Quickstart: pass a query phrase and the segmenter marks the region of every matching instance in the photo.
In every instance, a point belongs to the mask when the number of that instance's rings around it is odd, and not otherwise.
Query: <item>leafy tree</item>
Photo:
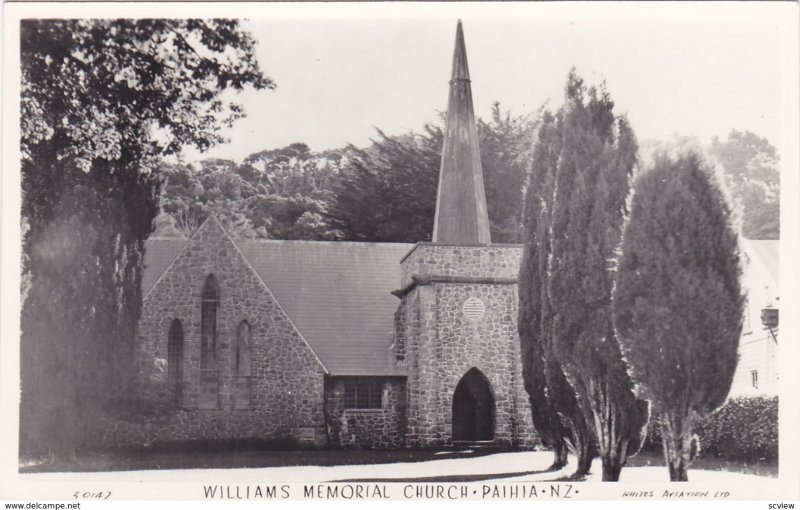
[[[436,193],[443,135],[441,129],[426,124],[424,135],[410,134],[391,138],[378,130],[379,137],[369,149],[348,148],[347,155],[349,161],[334,189],[334,199],[327,211],[327,219],[332,226],[342,232],[342,238],[346,240],[382,242],[411,242],[431,240],[436,203]]]
[[[780,239],[780,195],[779,156],[777,150],[767,140],[748,131],[740,132],[733,129],[724,141],[715,137],[711,142],[710,152],[723,169],[726,179],[726,183],[734,198],[743,210],[743,219],[742,232],[745,237],[752,239]]]
[[[526,171],[530,164],[532,140],[541,111],[534,115],[512,116],[509,111],[502,112],[498,101],[492,105],[490,122],[479,120],[477,125],[485,189],[492,241],[496,243],[519,243],[523,241],[522,227],[523,191],[525,187]]]
[[[169,236],[172,232],[183,237],[189,237],[202,223],[206,214],[204,204],[201,198],[204,192],[203,184],[197,172],[185,165],[163,165],[160,171],[162,182],[159,204],[160,211],[154,235],[163,236]]]
[[[572,71],[567,80],[565,104],[558,112],[561,144],[556,167],[550,229],[551,233],[547,288],[551,318],[553,351],[577,397],[579,405],[587,422],[593,425],[603,468],[603,480],[616,481],[628,457],[636,453],[641,446],[648,417],[648,403],[636,399],[611,321],[611,294],[613,283],[613,262],[619,246],[631,174],[636,164],[637,147],[634,135],[625,118],[614,115],[612,101],[604,89],[590,88]]]
[[[153,228],[159,188],[154,162],[164,155],[175,154],[188,144],[204,149],[222,140],[218,130],[243,115],[239,106],[220,100],[220,92],[250,85],[261,89],[275,86],[261,72],[255,60],[251,35],[240,31],[236,20],[93,19],[69,20],[22,20],[21,25],[21,99],[22,215],[26,230],[23,240],[23,295],[21,352],[22,356],[21,446],[70,457],[80,445],[89,441],[98,410],[111,394],[126,383],[132,363],[133,334],[140,314],[142,257],[145,239]]]
[[[300,143],[293,143],[286,147],[273,150],[267,150],[252,154],[245,159],[245,163],[256,170],[247,172],[252,183],[262,185],[272,194],[287,196],[294,194],[310,196],[323,190],[330,189],[332,181],[338,173],[338,165],[341,160],[341,154],[335,151],[328,151],[318,154],[312,153],[307,145]],[[249,168],[242,165],[242,169]]]
[[[346,152],[348,163],[343,166],[342,174],[334,186],[334,195],[327,213],[328,221],[341,232],[342,238],[348,240],[372,241],[411,242],[430,240],[433,227],[443,135],[440,126],[427,124],[422,133],[412,133],[401,136],[388,136],[379,131],[379,138],[367,149],[349,148]],[[496,102],[492,109],[492,119],[488,122],[478,120],[478,132],[491,234],[494,242],[522,242],[522,198],[526,170],[530,160],[530,143],[538,115],[515,116],[501,110]]]
[[[737,235],[731,224],[731,214],[720,188],[714,183],[709,171],[696,154],[689,153],[676,159],[665,156],[657,158],[655,166],[637,179],[631,207],[630,220],[625,230],[614,298],[614,313],[617,330],[634,380],[642,394],[654,403],[660,415],[664,452],[672,481],[686,481],[688,467],[697,448],[693,434],[695,424],[723,403],[729,391],[736,366],[744,302],[739,280],[740,272]]]
[[[672,135],[664,139],[648,139],[639,141],[639,151],[638,156],[639,164],[639,168],[649,168],[653,166],[657,158],[664,154],[679,155],[689,151],[695,152],[699,154],[709,154],[708,147],[704,146],[699,137],[692,135],[682,135],[674,132]]]
[[[208,159],[201,162],[197,170],[185,165],[164,166],[163,170],[164,182],[161,197],[161,210],[171,215],[185,237],[189,237],[210,214],[214,214],[233,236],[244,238],[258,237],[260,233],[247,214],[246,207],[247,201],[256,195],[256,191],[252,185],[241,177],[237,170],[239,166],[234,161],[218,159]]]
[[[534,425],[544,443],[553,448],[555,457],[551,469],[558,469],[566,465],[568,446],[572,446],[578,457],[577,477],[588,473],[596,450],[594,437],[579,408],[573,390],[564,376],[562,367],[552,352],[552,332],[546,292],[548,277],[548,261],[550,253],[550,212],[552,207],[554,178],[560,152],[559,128],[553,115],[545,112],[539,128],[526,188],[524,220],[526,237],[519,279],[519,316],[518,325],[521,343],[523,378],[530,400]]]
[[[334,239],[336,234],[324,221],[322,215],[331,196],[330,183],[338,174],[341,156],[336,152],[313,153],[303,144],[293,144],[285,148],[260,152],[250,156],[240,165],[232,161],[208,159],[200,162],[198,169],[187,165],[166,165],[163,170],[165,178],[161,199],[161,214],[171,218],[159,221],[158,235],[189,237],[209,214],[214,214],[233,236],[281,239]]]
[[[248,174],[257,187],[257,194],[248,205],[248,213],[256,228],[263,228],[270,238],[285,239],[332,240],[338,233],[323,219],[333,195],[331,188],[341,172],[342,156],[341,151],[328,151],[313,154],[305,144],[295,143],[281,149],[263,151],[250,155],[241,168],[254,168]]]

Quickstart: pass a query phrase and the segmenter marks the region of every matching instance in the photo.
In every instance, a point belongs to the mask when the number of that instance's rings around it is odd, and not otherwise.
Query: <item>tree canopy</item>
[[[342,240],[410,242],[430,240],[433,228],[443,136],[440,126],[428,124],[421,133],[411,133],[401,136],[389,136],[379,131],[379,138],[367,149],[350,148],[351,159],[342,169],[341,179],[334,185],[334,196],[327,215],[331,224],[342,232]],[[499,103],[494,103],[490,121],[478,120],[478,132],[491,234],[494,242],[520,242],[522,237],[522,199],[526,169],[530,160],[532,135],[538,119],[538,115],[515,115],[501,110]]]
[[[273,88],[275,83],[262,75],[254,56],[254,40],[232,20],[100,19],[62,20],[38,19],[21,21],[21,118],[23,250],[22,371],[22,444],[68,454],[92,435],[87,428],[99,406],[126,382],[130,373],[133,336],[140,312],[143,242],[154,226],[159,186],[155,163],[161,156],[178,153],[186,144],[205,149],[223,140],[219,130],[244,114],[238,105],[220,99],[226,89]]]
[[[723,169],[727,185],[734,199],[742,209],[742,234],[749,239],[780,239],[780,177],[779,173],[780,163],[777,151],[767,140],[748,131],[740,132],[732,129],[725,141],[715,137],[711,143],[710,152]]]
[[[314,154],[305,144],[296,143],[284,148],[256,153],[248,156],[241,165],[229,160],[207,159],[196,165],[174,164],[162,166],[163,186],[155,235],[171,237],[176,236],[189,237],[212,212],[233,236],[245,238],[320,240],[336,239],[337,233],[322,217],[332,197],[331,184],[339,176],[342,154],[333,150]]]
[[[349,163],[343,168],[341,179],[335,183],[333,200],[326,214],[331,225],[342,232],[342,239],[356,241],[399,242],[412,242],[430,240],[432,234],[436,203],[436,192],[443,134],[439,127],[426,125],[424,134],[420,135],[412,133],[404,136],[388,136],[379,131],[379,138],[367,149],[349,148]]]
[[[277,239],[338,240],[376,242],[412,242],[430,240],[432,233],[443,135],[440,126],[429,124],[419,133],[391,136],[377,130],[378,137],[365,149],[352,146],[314,153],[305,144],[295,143],[283,148],[261,151],[247,156],[243,162],[208,160],[195,165],[166,165],[157,235],[189,235],[212,211],[235,236]],[[490,122],[479,120],[478,126],[491,230],[494,242],[521,242],[522,200],[526,168],[530,160],[532,134],[538,117],[534,115],[513,115],[494,103]],[[219,193],[224,180],[230,193]]]

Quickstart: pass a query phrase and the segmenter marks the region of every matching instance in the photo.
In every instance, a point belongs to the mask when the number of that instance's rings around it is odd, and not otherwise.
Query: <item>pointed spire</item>
[[[441,163],[433,237],[433,241],[444,244],[491,244],[483,179],[466,54],[462,25],[459,19],[457,27]]]
[[[451,80],[470,80],[469,73],[462,26],[461,20],[458,19],[455,45],[453,58],[453,62],[451,76]]]

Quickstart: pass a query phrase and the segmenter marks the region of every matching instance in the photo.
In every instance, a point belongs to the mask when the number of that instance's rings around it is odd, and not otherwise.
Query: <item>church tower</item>
[[[482,443],[500,446],[531,447],[536,442],[527,395],[524,389],[521,370],[520,345],[517,329],[517,281],[523,248],[518,245],[491,244],[491,240],[463,29],[460,20],[457,25],[433,236],[433,242],[418,243],[401,261],[401,288],[393,293],[402,300],[395,315],[395,355],[406,370],[407,413],[406,442],[407,446],[430,447]]]

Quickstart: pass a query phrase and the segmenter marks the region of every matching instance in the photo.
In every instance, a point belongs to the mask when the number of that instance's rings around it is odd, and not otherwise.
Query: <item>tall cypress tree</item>
[[[616,325],[633,377],[641,391],[657,407],[661,421],[663,444],[671,481],[687,481],[687,470],[697,446],[693,444],[692,429],[698,418],[712,411],[723,403],[729,391],[736,366],[744,303],[739,281],[740,271],[736,233],[731,225],[731,214],[721,191],[696,155],[688,154],[673,160],[664,155],[657,159],[653,168],[637,179],[631,209],[631,216],[624,235],[622,256],[617,274],[614,307]]]
[[[612,102],[605,90],[586,86],[572,70],[567,81],[565,103],[559,113],[561,120],[561,148],[555,177],[547,289],[549,301],[553,351],[577,397],[579,406],[587,422],[592,424],[603,466],[603,480],[616,482],[628,457],[636,453],[641,446],[648,417],[648,404],[636,398],[611,320],[611,297],[614,280],[613,262],[617,255],[626,208],[630,177],[636,163],[637,146],[633,132],[625,119],[614,115]]]
[[[594,438],[579,409],[572,389],[565,378],[561,366],[552,353],[552,340],[546,291],[548,275],[547,265],[550,251],[549,226],[555,170],[560,152],[560,133],[554,116],[548,112],[544,114],[537,136],[526,188],[524,219],[525,245],[519,280],[519,316],[518,325],[521,343],[523,378],[530,399],[533,422],[542,440],[554,450],[553,470],[566,465],[568,446],[572,446],[578,458],[577,476],[588,472],[595,451]]]

